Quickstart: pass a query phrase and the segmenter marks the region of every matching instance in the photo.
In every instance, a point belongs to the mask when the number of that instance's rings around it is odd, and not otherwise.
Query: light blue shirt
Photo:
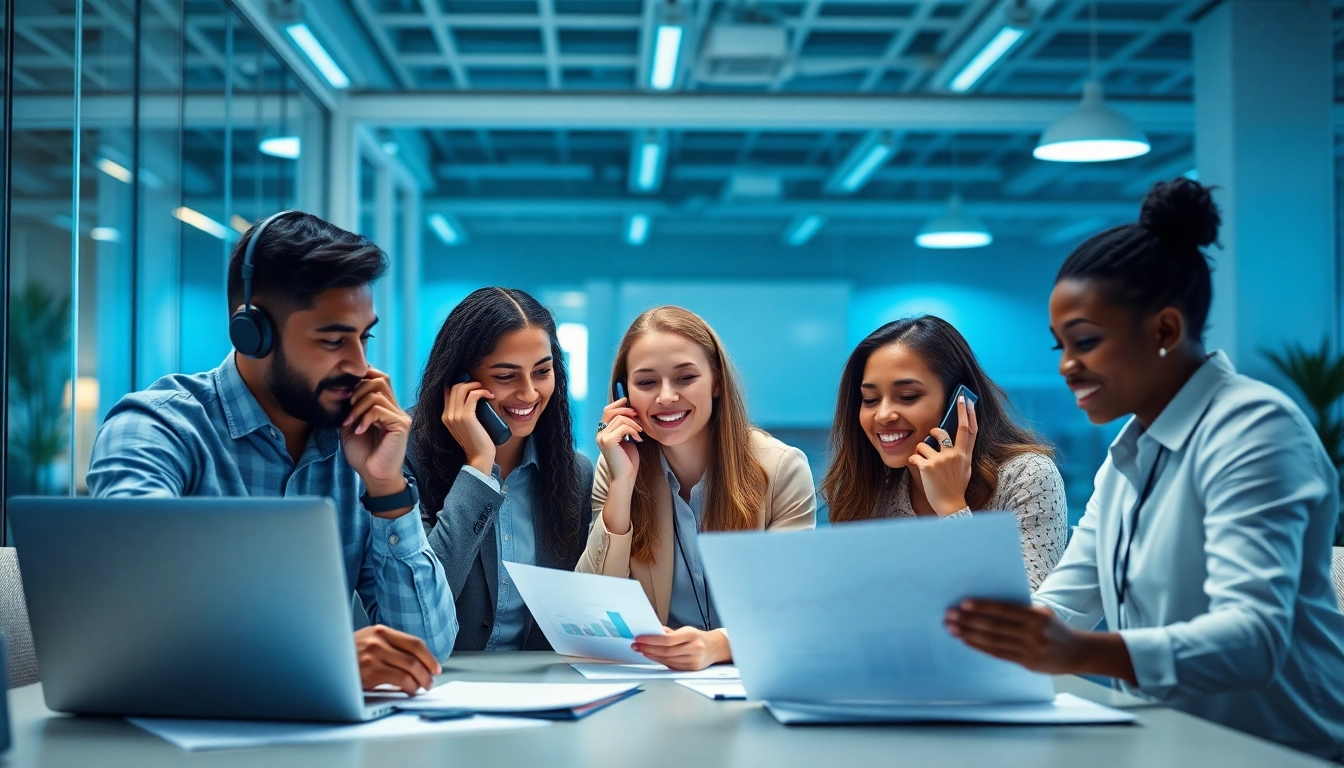
[[[242,379],[232,353],[217,369],[193,375],[175,374],[158,380],[146,390],[125,395],[110,411],[96,439],[86,480],[91,497],[287,496],[322,496],[331,498],[336,508],[348,587],[357,592],[370,620],[422,638],[436,658],[446,659],[452,650],[458,629],[454,602],[442,566],[428,544],[417,508],[393,520],[373,516],[358,500],[364,492],[363,482],[346,460],[336,429],[314,429],[297,464],[287,450],[284,436],[271,422]]]
[[[680,483],[660,451],[660,459],[670,487],[679,543],[674,542],[673,583],[669,606],[669,626],[674,629],[689,626],[703,631],[707,617],[710,630],[719,626],[709,594],[698,546],[698,533],[702,516],[703,479],[691,488],[688,502],[680,495]]]
[[[532,437],[525,439],[521,463],[502,481],[499,466],[495,464],[491,477],[487,478],[469,465],[463,466],[505,495],[495,519],[495,535],[498,566],[498,588],[494,622],[485,650],[521,650],[528,614],[523,600],[504,565],[505,561],[537,566],[535,536],[533,485],[538,469],[537,457]]]
[[[1201,366],[1146,432],[1134,418],[1121,430],[1096,478],[1094,493],[1061,562],[1034,597],[1076,628],[1093,629],[1102,618],[1124,638],[1139,685],[1124,689],[1208,719],[1327,758],[1344,758],[1344,616],[1338,611],[1329,576],[1334,528],[1339,512],[1339,477],[1303,412],[1279,390],[1236,373],[1227,357],[1218,351]],[[1134,506],[1160,452],[1156,479],[1133,532],[1125,601],[1119,606],[1117,578]]]

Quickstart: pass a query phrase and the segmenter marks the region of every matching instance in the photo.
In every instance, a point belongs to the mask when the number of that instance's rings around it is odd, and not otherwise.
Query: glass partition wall
[[[3,496],[82,494],[94,435],[108,409],[123,395],[169,373],[201,371],[217,365],[228,352],[225,279],[228,254],[242,231],[263,215],[296,206],[325,216],[327,114],[230,2],[214,0],[3,0],[3,57],[3,219],[0,226],[5,302],[4,406],[0,430],[4,434]]]

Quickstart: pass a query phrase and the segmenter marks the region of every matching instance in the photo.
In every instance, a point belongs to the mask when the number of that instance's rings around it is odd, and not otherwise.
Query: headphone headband
[[[268,217],[255,227],[245,246],[240,275],[243,282],[244,298],[243,306],[231,315],[229,327],[230,338],[233,345],[241,354],[254,358],[266,357],[273,348],[275,332],[271,321],[264,311],[251,305],[252,285],[255,274],[254,253],[267,227],[278,218],[298,212],[294,210],[283,210]]]
[[[244,288],[244,311],[251,311],[250,301],[252,289],[252,282],[255,271],[255,267],[253,259],[255,250],[262,237],[266,228],[273,222],[279,218],[298,211],[287,209],[273,214],[262,221],[254,230],[246,245],[240,272]]]

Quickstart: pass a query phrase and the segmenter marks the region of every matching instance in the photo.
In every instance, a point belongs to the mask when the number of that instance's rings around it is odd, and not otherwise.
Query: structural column
[[[1276,377],[1262,353],[1295,342],[1315,346],[1324,338],[1339,342],[1339,271],[1335,233],[1335,160],[1331,114],[1334,86],[1331,10],[1328,0],[1225,0],[1196,23],[1194,39],[1197,168],[1201,182],[1217,186],[1215,197],[1222,209],[1221,248],[1215,247],[1214,297],[1209,346],[1226,350],[1243,373],[1273,381]]]

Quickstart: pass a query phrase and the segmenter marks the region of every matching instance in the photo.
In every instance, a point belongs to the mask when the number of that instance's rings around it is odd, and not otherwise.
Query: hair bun
[[[1213,199],[1209,188],[1184,177],[1179,177],[1171,181],[1156,183],[1145,198],[1139,220],[1140,225],[1157,237],[1172,243],[1196,247],[1206,246],[1216,241],[1221,220],[1219,209]]]

